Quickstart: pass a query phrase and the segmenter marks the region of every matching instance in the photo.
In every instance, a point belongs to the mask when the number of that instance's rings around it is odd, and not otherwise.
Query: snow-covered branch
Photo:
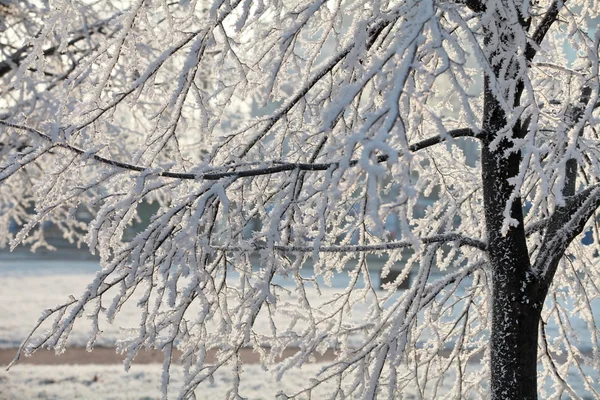
[[[594,269],[600,227],[594,217],[600,198],[600,141],[598,113],[600,35],[593,34],[600,10],[597,0],[519,2],[511,0],[387,1],[131,1],[93,2],[35,2],[10,2],[32,20],[12,18],[0,42],[4,63],[0,63],[0,154],[0,246],[48,246],[45,234],[61,236],[98,254],[103,268],[80,295],[46,311],[18,354],[46,347],[62,351],[74,325],[89,322],[92,330],[87,345],[91,349],[102,335],[105,315],[110,323],[131,303],[140,317],[133,330],[117,343],[128,367],[142,348],[160,349],[164,352],[162,392],[167,397],[177,349],[185,372],[179,398],[189,397],[223,367],[232,369],[231,399],[242,397],[241,349],[253,348],[266,369],[275,364],[280,377],[324,351],[332,356],[296,395],[300,398],[320,386],[331,385],[331,399],[354,397],[400,397],[410,392],[421,398],[484,398],[505,388],[512,398],[535,398],[538,321],[544,321],[544,377],[568,391],[567,365],[551,359],[570,336],[566,304],[589,304],[600,297],[600,272]],[[551,283],[568,298],[545,299]],[[595,245],[584,245],[575,237],[585,231]],[[595,325],[592,311],[582,309],[589,326]],[[488,361],[479,369],[469,368],[474,359]],[[551,330],[553,319],[564,331]],[[216,362],[205,356],[217,352]]]
[[[320,253],[338,253],[369,252],[386,251],[398,249],[409,248],[415,246],[414,241],[395,241],[368,245],[351,245],[329,246],[321,246],[316,248],[313,246],[290,246],[276,245],[250,244],[249,247],[254,250],[266,250],[271,249],[283,252],[296,253],[311,253],[316,251]],[[480,240],[466,237],[455,233],[449,233],[425,237],[419,239],[422,244],[445,243],[452,243],[459,247],[464,246],[469,246],[486,252],[486,243]],[[213,246],[214,249],[220,251],[240,251],[244,249],[243,247],[225,247]]]
[[[565,206],[558,207],[548,222],[543,242],[540,248],[534,264],[532,268],[542,279],[542,286],[543,290],[547,290],[553,278],[559,262],[563,256],[566,249],[570,244],[583,230],[587,222],[600,206],[600,184],[596,184],[577,194],[568,198]]]
[[[108,26],[118,16],[116,15],[107,19],[95,22],[92,25],[85,27],[85,30],[79,30],[69,34],[70,38],[66,43],[55,44],[43,50],[43,56],[48,57],[56,55],[59,51],[59,48],[68,48],[76,45],[80,42],[88,40],[93,34],[105,34]],[[0,63],[0,78],[10,72],[18,69],[23,61],[27,58],[33,47],[31,44],[27,44],[15,50],[2,61]],[[78,52],[71,49],[71,54],[75,54]]]
[[[325,171],[339,166],[341,162],[317,163],[294,163],[278,161],[261,162],[261,164],[273,164],[273,166],[223,172],[212,172],[224,169],[230,169],[234,167],[212,167],[208,172],[192,173],[161,171],[156,172],[156,176],[178,179],[191,180],[217,180],[230,177],[236,178],[251,177],[273,174],[288,171]],[[115,160],[95,154],[64,142],[54,142],[50,136],[33,128],[0,120],[0,125],[34,134],[58,147],[64,148],[74,153],[113,167],[138,172],[147,172],[149,168]],[[470,129],[466,128],[449,131],[445,136],[438,135],[420,141],[409,146],[411,151],[415,152],[443,142],[449,137],[455,138],[464,137],[476,137],[475,133]],[[389,160],[389,156],[385,154],[377,156],[376,163],[383,163]],[[358,165],[360,160],[353,159],[348,162],[350,167]]]
[[[561,9],[566,1],[560,0],[553,0],[551,4],[544,14],[541,20],[538,24],[531,38],[533,44],[528,42],[525,54],[526,59],[531,63],[548,32],[557,19],[559,13]]]

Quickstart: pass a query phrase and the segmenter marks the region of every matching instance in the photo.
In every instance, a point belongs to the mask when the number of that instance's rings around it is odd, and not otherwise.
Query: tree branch
[[[526,236],[529,236],[534,233],[545,228],[548,224],[550,220],[550,218],[546,218],[532,223],[525,227],[525,232]]]
[[[218,180],[223,178],[232,177],[240,178],[267,175],[288,171],[298,170],[303,171],[325,171],[333,167],[337,168],[341,162],[319,163],[295,163],[277,162],[275,161],[270,163],[273,166],[237,171],[215,172],[211,171],[194,174],[194,173],[175,172],[163,171],[156,174],[158,176],[169,178],[189,180]],[[86,156],[101,163],[115,167],[138,172],[146,171],[150,168],[114,160],[91,153],[72,145],[62,142],[54,142],[54,146],[63,148],[81,155]],[[408,146],[412,153],[445,141],[447,137],[457,138],[462,137],[479,137],[469,128],[463,128],[450,131],[445,136],[437,135]],[[4,120],[0,120],[0,125],[27,132],[32,133],[49,142],[53,142],[51,137],[33,128],[22,125],[14,124]],[[376,160],[377,164],[385,162],[389,159],[389,155],[379,155]],[[359,161],[354,159],[349,162],[350,167],[356,166]],[[228,167],[217,167],[216,170]]]
[[[0,62],[0,78],[7,74],[16,67],[19,67],[22,61],[28,56],[28,52],[34,45],[28,44],[13,52],[6,60]],[[116,18],[119,14],[101,21],[91,26],[86,30],[68,41],[67,46],[71,46],[89,37],[89,35],[96,33],[101,33],[105,26]],[[58,45],[54,45],[43,51],[43,56],[47,57],[56,54],[59,47]]]
[[[532,37],[532,41],[536,44],[535,48],[531,43],[527,43],[525,54],[527,61],[531,62],[537,53],[537,49],[541,44],[547,33],[552,25],[556,20],[559,12],[562,7],[568,0],[555,0],[551,5],[544,16],[542,20],[537,27]]]
[[[317,252],[332,253],[368,252],[371,251],[386,251],[396,249],[413,247],[415,243],[407,241],[394,241],[390,242],[368,245],[351,245],[329,246],[324,246],[316,248]],[[420,238],[422,244],[445,243],[452,242],[457,243],[459,247],[466,246],[476,248],[483,251],[487,251],[487,244],[480,240],[466,237],[456,233],[449,233]],[[284,252],[294,252],[307,253],[316,251],[314,246],[289,246],[275,245],[271,247],[260,244],[251,244],[250,248],[256,250],[272,249]],[[249,249],[239,246],[232,247],[230,246],[214,246],[213,249],[220,251],[234,251],[247,250]]]
[[[567,248],[575,237],[581,233],[586,222],[594,213],[596,209],[600,204],[600,200],[592,201],[589,205],[588,198],[595,190],[593,186],[575,196],[578,161],[574,158],[569,158],[565,164],[565,182],[561,193],[567,200],[567,205],[558,207],[549,219],[543,220],[544,224],[536,224],[541,228],[545,226],[548,228],[545,235],[533,268],[540,275],[541,285],[541,290],[546,291],[552,281],[559,262]],[[569,129],[577,124],[582,117],[587,104],[590,100],[592,89],[588,86],[583,86],[581,93],[579,103],[574,105],[569,105],[566,112],[567,122]],[[583,134],[583,126],[576,134],[576,140]],[[587,204],[588,209],[581,209]]]
[[[323,77],[328,75],[352,50],[357,43],[350,43],[342,50],[337,54],[330,58],[329,62],[321,68],[303,88],[293,95],[291,99],[270,117],[265,127],[249,141],[242,151],[237,158],[242,158],[246,156],[249,151],[263,138],[264,138],[277,122],[283,118]],[[378,21],[371,27],[367,30],[368,40],[366,44],[368,50],[372,47],[380,33],[388,26],[394,23],[400,18],[400,13],[395,13],[386,19]]]
[[[571,126],[575,126],[583,116],[587,104],[590,100],[592,89],[590,86],[584,86],[581,91],[579,104],[569,106],[566,113],[569,120],[566,122]],[[578,164],[576,158],[571,158],[567,160],[565,168],[565,183],[563,189],[563,197],[575,196],[577,171]],[[576,134],[576,141],[583,133],[583,125]]]
[[[570,243],[582,232],[586,223],[600,205],[600,184],[596,184],[581,192],[567,199],[567,205],[558,207],[547,223],[548,228],[534,264],[533,269],[540,277],[541,289],[547,291],[552,280],[559,262]]]

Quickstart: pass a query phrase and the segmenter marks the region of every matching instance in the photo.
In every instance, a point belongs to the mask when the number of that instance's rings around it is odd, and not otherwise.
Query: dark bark
[[[489,260],[492,268],[493,289],[491,339],[491,399],[517,399],[532,400],[537,399],[537,359],[538,329],[542,308],[558,265],[570,243],[582,232],[586,222],[600,205],[600,184],[576,194],[576,179],[577,163],[574,158],[566,162],[566,179],[563,195],[567,200],[565,205],[558,207],[544,225],[546,232],[533,266],[530,261],[526,240],[521,199],[517,196],[512,201],[509,217],[517,222],[504,233],[505,210],[515,187],[509,183],[520,172],[521,152],[512,148],[512,140],[504,139],[494,146],[492,142],[505,127],[507,118],[498,100],[490,88],[490,80],[488,76],[485,81],[483,126],[480,136],[482,143],[482,177]],[[585,106],[589,102],[591,91],[588,87],[583,87],[579,104],[569,109],[566,122],[572,127],[581,119]],[[523,138],[527,132],[529,121],[517,121],[511,132],[510,138]],[[513,104],[518,107],[523,86],[519,82]],[[547,19],[537,31],[547,32]],[[493,70],[498,74],[502,69],[496,66]],[[496,77],[501,80],[515,77]],[[494,57],[492,51],[491,64]]]
[[[492,148],[491,141],[507,122],[504,114],[486,82],[482,151],[482,171],[486,224],[488,235],[488,253],[492,267],[493,289],[491,340],[491,381],[492,399],[537,399],[537,338],[541,304],[532,294],[537,292],[530,265],[523,221],[521,199],[517,197],[512,204],[510,216],[517,221],[517,226],[511,227],[506,234],[502,233],[505,208],[514,189],[508,180],[518,174],[521,158],[520,151],[514,151],[507,157],[506,152],[512,144],[504,139],[497,147]],[[516,127],[513,131],[513,136],[518,136],[520,128]]]
[[[537,348],[538,330],[541,308],[537,302],[526,304],[526,294],[520,290],[524,283],[517,278],[512,277],[505,273],[495,273],[494,278],[493,311],[492,322],[493,326],[491,338],[491,377],[492,399],[537,399]]]
[[[539,320],[543,301],[540,297],[536,279],[531,271],[523,222],[521,200],[517,197],[512,204],[511,217],[518,221],[518,226],[510,228],[506,235],[501,234],[505,208],[513,189],[507,180],[517,174],[520,161],[520,153],[516,152],[507,158],[503,155],[504,146],[500,146],[495,152],[491,150],[489,144],[484,142],[482,154],[482,161],[486,223],[488,231],[488,252],[492,268],[493,294],[491,338],[491,377],[492,399],[537,399],[537,344]]]
[[[165,171],[155,174],[163,177],[188,180],[196,180],[200,179],[209,180],[217,180],[230,177],[233,178],[240,178],[267,175],[288,171],[325,171],[333,167],[337,168],[339,162],[314,163],[314,158],[307,163],[276,162],[273,166],[233,171],[196,173],[174,172]],[[443,142],[449,137],[455,138],[462,137],[478,137],[470,128],[463,128],[454,130],[448,131],[446,136],[437,135],[410,145],[408,150],[415,152]],[[140,172],[146,171],[148,167],[128,163],[100,156],[96,154],[88,156],[101,163],[115,167]],[[30,133],[52,144],[52,139],[50,135],[29,127],[16,124],[0,119],[0,126],[3,126]],[[64,148],[78,154],[83,155],[87,153],[84,149],[65,143],[58,142],[53,145]],[[385,163],[389,158],[388,154],[378,155],[376,161],[378,163]],[[353,159],[348,162],[350,167],[358,165],[358,159]],[[2,143],[0,143],[0,151],[2,148]]]

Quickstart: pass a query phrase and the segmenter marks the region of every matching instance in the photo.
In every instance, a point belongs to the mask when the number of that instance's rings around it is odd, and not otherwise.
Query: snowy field
[[[0,400],[50,399],[92,399],[147,400],[159,398],[160,372],[160,365],[134,365],[127,374],[121,366],[17,366],[8,373],[4,372],[0,373]],[[305,374],[315,373],[320,366],[313,364],[305,367],[301,370],[295,370],[286,376],[285,382],[276,382],[271,374],[262,370],[259,365],[246,365],[243,370],[248,378],[241,381],[241,393],[249,399],[275,399],[279,391],[291,392],[299,390],[306,379]],[[197,395],[199,399],[223,399],[227,390],[231,384],[231,377],[228,370],[216,372],[214,382],[205,384]],[[174,370],[171,379],[173,390],[182,384],[182,375],[179,370]],[[312,391],[315,399],[323,398],[327,388]]]
[[[37,321],[43,309],[61,303],[70,295],[78,296],[93,277],[98,268],[98,263],[91,261],[26,260],[0,255],[0,348],[16,348]],[[3,370],[0,374],[0,400],[11,399],[159,399],[160,365],[139,365],[135,364],[127,374],[121,366],[80,365],[76,366],[60,365],[51,366],[17,365],[8,373]],[[243,380],[242,393],[250,399],[274,399],[277,392],[282,389],[289,393],[299,389],[308,376],[314,375],[321,366],[317,364],[312,364],[291,372],[282,382],[276,382],[271,372],[262,370],[259,365],[245,365],[244,369],[247,379]],[[134,301],[124,307],[113,325],[105,323],[102,328],[104,333],[98,344],[111,347],[122,334],[121,328],[135,326],[139,317]],[[217,373],[214,382],[202,385],[200,399],[223,399],[232,381],[228,369]],[[70,346],[84,347],[87,342],[89,327],[83,318],[73,331],[69,342]],[[332,282],[334,288],[323,291],[325,297],[345,286],[346,281],[341,277]],[[584,321],[574,327],[582,332],[582,347],[590,345]],[[175,369],[171,388],[177,388],[181,379],[181,373]],[[360,318],[362,309],[366,310],[367,304],[354,310],[353,318]],[[322,398],[323,393],[313,392],[313,398]],[[596,307],[595,313],[600,320],[600,307]],[[407,393],[407,398],[416,398],[414,394]],[[590,374],[599,375],[594,371],[589,369]],[[479,365],[471,365],[472,369]],[[327,391],[326,387],[319,390]],[[550,325],[548,331],[553,331]]]
[[[44,399],[61,400],[65,399],[108,400],[148,400],[159,399],[160,365],[134,365],[128,373],[124,373],[121,366],[56,366],[14,367],[10,373],[0,372],[0,400]],[[245,378],[241,383],[239,392],[249,400],[272,400],[277,398],[278,392],[295,393],[301,390],[306,381],[306,377],[317,373],[321,366],[317,364],[305,365],[301,370],[292,370],[281,383],[276,381],[271,373],[263,371],[259,365],[244,365]],[[228,370],[216,372],[214,381],[204,385],[196,393],[198,400],[208,399],[213,400],[224,399],[232,380]],[[176,388],[182,384],[182,373],[175,369],[171,376],[173,392],[169,392],[169,398],[176,396]],[[313,390],[311,399],[324,399],[330,388],[326,385]],[[405,399],[416,399],[421,397],[415,392],[405,392]],[[452,381],[448,379],[448,390]]]

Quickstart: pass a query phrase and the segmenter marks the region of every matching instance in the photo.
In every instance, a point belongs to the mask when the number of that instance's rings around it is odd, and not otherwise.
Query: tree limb
[[[547,33],[552,25],[556,21],[559,12],[562,7],[568,0],[555,0],[551,5],[544,16],[542,20],[538,25],[535,31],[532,36],[532,41],[536,44],[535,48],[531,43],[527,43],[525,54],[527,61],[531,62],[537,53],[537,49],[541,44]]]
[[[390,242],[368,245],[350,245],[328,246],[322,246],[317,248],[317,252],[332,253],[366,252],[373,251],[386,251],[396,249],[413,247],[415,243],[408,241],[394,241]],[[487,244],[481,240],[467,237],[456,233],[449,233],[447,234],[442,234],[426,237],[420,239],[422,244],[445,243],[452,242],[457,243],[459,247],[466,246],[476,248],[483,251],[487,251]],[[284,252],[294,252],[307,253],[316,251],[314,246],[293,246],[295,245],[286,246],[278,245],[270,246],[259,244],[251,244],[250,249],[259,250],[271,249]],[[213,246],[213,250],[224,251],[237,251],[249,248],[239,246]]]
[[[548,228],[546,232],[535,263],[533,269],[540,275],[543,291],[547,290],[552,280],[559,262],[567,248],[575,237],[581,233],[586,222],[595,212],[596,208],[600,205],[600,201],[596,199],[597,205],[591,200],[592,205],[588,204],[588,198],[595,190],[593,186],[576,195],[576,182],[578,163],[575,158],[571,158],[566,161],[565,168],[565,182],[561,193],[567,200],[567,205],[558,207],[549,219],[543,221],[543,226],[539,224],[540,228],[545,226]],[[576,125],[583,116],[587,104],[590,100],[592,89],[588,86],[584,86],[581,92],[579,104],[569,105],[566,115],[569,128]],[[583,134],[583,127],[576,133],[577,139]],[[582,209],[586,204],[588,209]]]
[[[548,228],[534,264],[533,269],[539,276],[541,284],[541,290],[547,291],[555,273],[559,262],[570,243],[582,232],[586,223],[600,205],[600,184],[596,184],[577,194],[568,198],[565,206],[558,207],[547,223]]]
[[[156,174],[158,176],[169,178],[189,180],[217,180],[228,177],[250,177],[273,174],[288,171],[298,170],[305,171],[325,171],[330,168],[339,166],[341,162],[319,163],[295,163],[277,162],[276,161],[269,163],[273,166],[237,171],[216,172],[188,173],[163,171]],[[101,163],[115,167],[138,172],[146,171],[150,168],[114,160],[88,152],[78,147],[62,142],[55,142],[54,146],[63,148],[81,155],[86,156]],[[478,137],[470,128],[463,128],[450,131],[445,136],[439,135],[428,138],[409,146],[410,151],[415,152],[445,141],[447,137],[457,138],[460,137]],[[0,125],[27,132],[32,133],[49,142],[53,142],[52,138],[46,134],[33,128],[22,125],[14,124],[4,120],[0,120]],[[376,160],[377,164],[385,162],[389,159],[389,155],[379,155]],[[350,167],[357,166],[358,160],[354,159],[349,162]],[[218,167],[214,169],[221,169],[227,167]]]
[[[589,85],[582,88],[579,104],[569,106],[566,113],[569,120],[567,122],[572,126],[576,125],[583,116],[587,104],[590,100],[592,89]],[[565,183],[563,189],[563,196],[565,197],[574,196],[576,189],[576,182],[578,162],[574,157],[567,160],[565,168]],[[583,133],[583,126],[578,132],[576,132],[576,141]]]
[[[277,122],[283,118],[323,77],[328,75],[352,50],[357,43],[350,43],[342,50],[337,54],[331,57],[327,63],[317,72],[303,88],[293,95],[291,99],[269,118],[266,126],[250,140],[238,156],[238,158],[242,158],[246,156],[249,151],[263,138],[264,138]],[[394,23],[400,18],[400,13],[394,13],[387,19],[378,21],[367,30],[368,40],[366,44],[368,50],[372,47],[380,33],[388,26]]]

